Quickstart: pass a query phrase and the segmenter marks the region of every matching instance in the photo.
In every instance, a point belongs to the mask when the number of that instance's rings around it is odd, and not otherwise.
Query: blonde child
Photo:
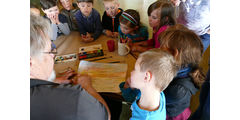
[[[103,0],[105,11],[102,17],[103,33],[108,36],[111,37],[115,38],[118,37],[119,18],[121,15],[123,11],[120,7],[119,9],[119,4],[118,0]]]
[[[176,21],[175,22],[175,17],[174,6],[167,2],[159,1],[157,1],[153,3],[149,6],[147,13],[148,11],[149,20],[149,24],[153,29],[153,37],[147,41],[137,43],[132,45],[132,51],[144,52],[145,51],[152,48],[159,48],[160,46],[160,44],[158,40],[158,36],[171,25],[175,25]]]
[[[59,0],[60,5],[63,7],[64,8],[62,8],[60,13],[64,15],[67,19],[67,22],[69,27],[72,32],[72,30],[76,31],[78,30],[77,23],[75,16],[75,15],[79,10],[76,3],[73,3],[73,0]]]
[[[129,81],[129,84],[131,88],[136,88],[140,90],[140,92],[137,96],[136,100],[133,103],[131,107],[132,112],[132,116],[129,120],[139,120],[139,118],[143,119],[144,120],[148,119],[151,120],[165,120],[166,118],[166,105],[164,93],[162,92],[168,85],[176,74],[178,69],[176,62],[173,56],[167,52],[164,51],[159,49],[152,49],[141,54],[137,60],[135,65],[135,69],[131,72],[131,77]]]
[[[135,10],[131,9],[127,9],[129,10],[124,11],[121,15],[119,19],[120,21],[120,25],[118,29],[120,40],[121,43],[131,43],[128,45],[132,45],[130,44],[134,43],[148,40],[148,32],[147,27],[141,25],[140,21],[140,17],[139,13]]]
[[[30,13],[34,15],[40,16],[40,11],[38,7],[34,4],[31,3],[30,6]]]
[[[77,21],[79,31],[83,41],[86,42],[91,42],[95,40],[101,35],[102,31],[102,27],[101,23],[100,16],[99,12],[93,8],[93,0],[77,0],[77,4],[80,10],[80,11],[77,12],[75,16]]]

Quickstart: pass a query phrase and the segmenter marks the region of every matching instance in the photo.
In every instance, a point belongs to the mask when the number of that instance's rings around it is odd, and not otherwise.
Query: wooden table
[[[105,63],[109,62],[120,61],[120,63],[125,63],[129,66],[128,67],[126,78],[129,77],[130,77],[130,73],[134,68],[134,67],[136,60],[131,54],[129,54],[125,56],[120,56],[118,55],[117,44],[117,39],[110,38],[104,35],[101,35],[98,39],[93,42],[89,43],[84,43],[81,38],[79,32],[75,31],[74,31],[69,34],[71,35],[65,36],[63,35],[61,36],[55,41],[54,42],[57,47],[57,50],[58,54],[56,55],[64,55],[74,53],[78,53],[79,51],[79,47],[88,46],[90,45],[101,44],[103,48],[104,56],[97,57],[93,58],[85,59],[86,61],[99,58],[112,56],[112,58],[109,58],[96,61],[94,62],[101,62]],[[58,74],[64,71],[69,67],[76,71],[78,70],[79,62],[81,61],[77,60],[76,61],[72,61],[63,63],[59,63],[55,64],[54,68],[56,72],[56,73],[58,77]],[[109,40],[111,39],[115,40],[115,51],[113,52],[109,52],[107,46],[107,40]]]

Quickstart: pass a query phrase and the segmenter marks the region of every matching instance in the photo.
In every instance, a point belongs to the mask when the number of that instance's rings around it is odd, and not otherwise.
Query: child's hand
[[[47,14],[47,16],[53,24],[56,24],[55,15],[53,14]]]
[[[106,30],[105,33],[108,37],[112,37],[113,33],[109,30]]]
[[[60,14],[55,14],[55,18],[56,24],[60,24],[59,18],[58,15]]]
[[[134,44],[134,46],[133,44],[130,48],[132,52],[134,52],[138,51],[138,46]]]
[[[128,43],[127,43],[130,48],[135,44],[131,42],[133,41],[129,40]]]
[[[90,36],[92,35],[87,32],[87,34],[85,35],[81,35],[84,42],[89,43],[87,42],[91,42],[95,39]]]
[[[117,38],[119,36],[118,32],[113,32],[113,33],[112,37],[115,38]]]
[[[91,36],[90,38],[86,38],[82,40],[87,43],[90,42],[94,41],[94,40]]]
[[[130,82],[131,82],[130,78],[126,78],[128,79],[126,80],[123,88],[126,89],[130,87]]]

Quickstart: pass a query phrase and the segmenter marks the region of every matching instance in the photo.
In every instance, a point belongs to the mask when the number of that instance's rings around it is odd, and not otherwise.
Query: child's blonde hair
[[[160,49],[155,48],[140,54],[138,58],[138,59],[142,60],[140,62],[140,70],[141,72],[150,71],[155,78],[155,83],[156,87],[160,89],[160,91],[163,91],[169,84],[173,79],[177,72],[179,67],[178,67],[174,58],[171,54],[167,52]]]
[[[203,51],[203,46],[201,41],[199,37],[195,33],[184,26],[180,24],[178,24],[170,27],[162,33],[161,33],[159,37],[159,41],[161,45],[160,49],[164,49],[167,50],[175,56],[176,54],[176,60],[179,66],[184,67],[188,67],[189,65],[192,69],[192,70],[189,75],[193,78],[195,84],[200,87],[203,82],[204,82],[205,78],[205,77],[198,65],[199,65],[200,62],[202,57]]]

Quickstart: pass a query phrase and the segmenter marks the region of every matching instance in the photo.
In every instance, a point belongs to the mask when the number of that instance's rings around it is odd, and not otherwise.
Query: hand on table
[[[74,84],[79,84],[85,89],[93,87],[92,86],[91,77],[87,75],[83,75],[82,73],[82,75],[78,74],[77,77],[78,77],[74,82]]]
[[[66,71],[66,72],[59,74],[63,76],[59,77],[58,77],[53,81],[60,84],[65,84],[72,83],[74,79],[74,77],[76,74],[76,72],[74,70],[70,69]]]
[[[113,36],[113,32],[109,31],[111,30],[106,30],[105,32],[106,36],[111,37]]]
[[[119,36],[118,32],[112,32],[112,36],[113,38],[117,38]]]
[[[81,36],[84,42],[89,43],[87,42],[92,42],[94,40],[88,32],[87,31],[86,35],[81,34]]]

